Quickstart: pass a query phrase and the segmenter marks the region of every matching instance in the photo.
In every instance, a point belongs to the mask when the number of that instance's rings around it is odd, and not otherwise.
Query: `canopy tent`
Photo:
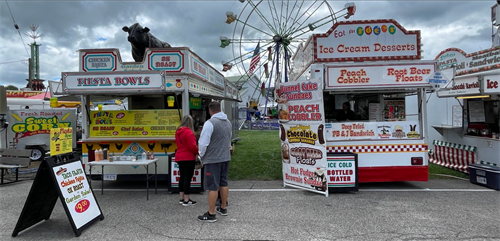
[[[25,98],[28,99],[34,99],[49,100],[51,96],[49,92],[47,91],[43,93],[42,93],[29,97]]]
[[[268,101],[267,104],[267,108],[274,107],[278,106],[277,105],[277,103],[273,101]],[[264,108],[266,107],[266,103],[264,102],[265,103],[261,103],[260,107],[259,105],[260,108]]]

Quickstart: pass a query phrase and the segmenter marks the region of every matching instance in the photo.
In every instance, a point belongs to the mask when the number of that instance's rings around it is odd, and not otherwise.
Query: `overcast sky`
[[[231,48],[219,48],[219,36],[232,36],[233,30],[231,26],[225,23],[227,10],[238,14],[245,5],[236,0],[211,1],[88,1],[0,1],[0,84],[25,87],[28,76],[28,65],[23,60],[28,59],[30,50],[28,44],[33,41],[23,33],[28,32],[30,23],[39,25],[38,32],[44,35],[36,42],[40,44],[40,78],[47,80],[59,80],[62,72],[78,71],[78,49],[107,48],[118,48],[124,61],[133,61],[130,44],[127,40],[127,34],[121,30],[124,25],[129,26],[137,22],[150,28],[153,35],[175,47],[188,47],[218,70],[222,69],[221,61],[229,59],[232,54]],[[355,3],[357,8],[356,14],[349,20],[394,19],[408,30],[421,30],[424,54],[424,59],[434,59],[439,52],[450,47],[457,47],[468,53],[491,47],[491,7],[497,1],[350,1]],[[341,10],[347,1],[328,1],[334,10]],[[258,26],[262,24],[257,22],[256,18],[252,18],[252,25]],[[220,72],[229,76],[237,74],[232,71]],[[20,35],[14,26],[14,20],[19,27]],[[306,5],[314,1],[305,1]],[[323,33],[328,29],[320,29]],[[317,15],[325,14],[318,11]]]

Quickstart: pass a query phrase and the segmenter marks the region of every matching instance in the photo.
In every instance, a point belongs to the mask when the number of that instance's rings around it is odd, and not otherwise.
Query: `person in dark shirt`
[[[342,104],[342,108],[343,108],[337,115],[337,120],[340,121],[350,120],[354,120],[356,119],[355,114],[350,108],[350,104],[349,102],[345,102]]]

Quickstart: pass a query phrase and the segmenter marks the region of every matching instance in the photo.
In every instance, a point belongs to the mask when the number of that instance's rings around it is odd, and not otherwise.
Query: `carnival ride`
[[[221,48],[231,47],[231,60],[222,60],[223,71],[228,71],[234,67],[236,73],[242,76],[255,74],[259,70],[260,79],[263,79],[260,92],[255,89],[254,93],[263,94],[267,83],[266,104],[269,97],[269,90],[272,86],[276,86],[281,82],[288,82],[290,74],[293,69],[293,64],[291,58],[295,53],[300,43],[305,42],[308,36],[317,31],[324,32],[322,26],[328,28],[343,16],[346,20],[354,14],[356,9],[354,3],[346,3],[341,10],[335,12],[326,0],[314,1],[297,0],[293,1],[287,0],[262,0],[258,1],[246,0],[238,0],[244,5],[239,13],[226,12],[227,24],[234,24],[231,38],[220,36]],[[250,78],[242,78],[236,82],[236,86],[241,86]]]

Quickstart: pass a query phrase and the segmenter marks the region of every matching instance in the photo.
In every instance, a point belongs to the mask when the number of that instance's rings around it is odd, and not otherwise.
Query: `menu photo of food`
[[[289,121],[288,116],[289,113],[288,108],[288,104],[279,104],[279,109],[278,113],[279,121],[285,123]]]
[[[284,142],[286,143],[283,143],[281,151],[282,153],[282,159],[283,163],[285,163],[289,164],[290,162],[290,151],[288,143]]]

